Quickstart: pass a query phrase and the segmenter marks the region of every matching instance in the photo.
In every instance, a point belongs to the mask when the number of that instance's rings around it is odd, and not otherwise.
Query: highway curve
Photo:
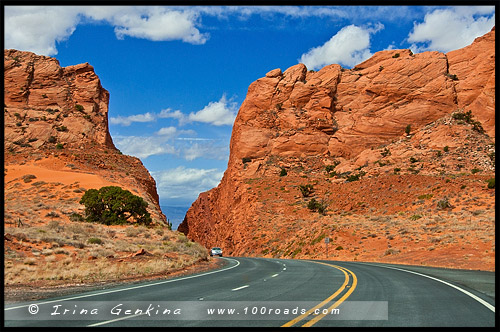
[[[124,285],[119,287],[27,303],[8,304],[4,308],[5,326],[133,326],[195,326],[306,327],[342,326],[381,327],[495,327],[495,301],[493,297],[455,282],[453,276],[459,277],[462,271],[445,269],[422,270],[400,265],[353,262],[297,260],[239,257],[224,257],[226,265],[216,270],[165,280]],[[480,278],[485,276],[494,278],[494,273],[468,271],[468,279]]]

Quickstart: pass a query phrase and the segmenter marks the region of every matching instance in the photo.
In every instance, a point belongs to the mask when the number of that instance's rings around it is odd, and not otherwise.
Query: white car
[[[222,256],[222,249],[218,247],[213,247],[210,251],[210,256],[214,256],[219,255],[221,258]]]

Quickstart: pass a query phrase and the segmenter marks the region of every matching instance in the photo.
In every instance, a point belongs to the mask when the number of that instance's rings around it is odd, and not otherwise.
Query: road
[[[315,327],[334,326],[349,327],[353,326],[440,327],[495,327],[495,300],[490,296],[447,279],[438,278],[440,269],[432,269],[433,273],[426,274],[424,270],[412,270],[408,267],[395,265],[354,262],[298,260],[237,257],[224,257],[227,264],[216,270],[165,280],[130,285],[29,303],[8,304],[4,308],[6,326],[120,326],[124,327],[147,326],[242,326],[257,327],[274,326],[290,327],[311,326]],[[442,269],[444,275],[453,275],[455,270]]]

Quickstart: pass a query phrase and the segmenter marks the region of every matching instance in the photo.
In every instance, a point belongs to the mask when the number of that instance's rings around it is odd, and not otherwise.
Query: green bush
[[[84,109],[84,107],[82,105],[78,104],[75,105],[75,110],[82,112]]]
[[[314,191],[313,186],[312,184],[308,184],[304,185],[300,185],[299,188],[301,192],[303,197],[309,197],[313,192]]]
[[[91,244],[101,244],[104,242],[99,238],[91,237],[93,238],[89,238],[87,242]]]
[[[323,215],[325,215],[327,207],[327,203],[324,201],[318,201],[314,198],[312,198],[309,202],[307,206],[309,210],[313,211],[317,211],[319,213]]]
[[[452,207],[447,198],[445,198],[443,199],[439,201],[438,200],[437,207],[440,209],[445,209],[450,208]]]
[[[92,189],[87,190],[79,203],[85,205],[85,213],[87,222],[95,222],[107,225],[118,225],[125,224],[132,222],[140,224],[148,225],[153,221],[147,209],[148,204],[141,197],[134,195],[129,191],[116,186],[107,186],[99,189],[100,190]]]
[[[487,180],[488,185],[486,186],[490,189],[494,189],[495,187],[495,178],[491,178]]]
[[[411,125],[409,124],[405,127],[405,131],[406,135],[410,135],[411,129]]]
[[[280,175],[280,177],[286,176],[287,174],[287,172],[285,168],[281,168]]]

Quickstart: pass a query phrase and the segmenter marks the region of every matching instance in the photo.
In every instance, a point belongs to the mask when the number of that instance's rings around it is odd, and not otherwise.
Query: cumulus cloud
[[[369,49],[370,43],[370,35],[382,29],[383,25],[379,24],[374,27],[363,28],[355,25],[350,25],[343,28],[329,40],[322,45],[311,49],[300,57],[299,62],[304,63],[310,69],[318,69],[329,64],[335,63],[351,67],[369,58],[372,54]]]
[[[138,114],[125,117],[121,116],[114,117],[110,117],[110,123],[115,125],[128,126],[135,122],[139,122],[143,123],[155,121],[160,118],[172,118],[178,120],[180,126],[193,122],[200,122],[210,124],[217,126],[228,125],[232,125],[236,117],[238,108],[236,103],[229,101],[224,94],[219,101],[211,102],[201,110],[196,112],[192,112],[187,115],[178,110],[172,111],[170,108],[162,110],[158,113],[153,113],[149,112],[142,114]]]
[[[57,54],[57,49],[56,42],[60,42],[68,39],[74,31],[80,20],[78,12],[74,7],[68,6],[46,6],[42,7],[30,6],[4,6],[4,45],[5,49],[16,49],[24,51],[30,51],[38,54],[49,55],[53,55]]]
[[[226,125],[232,125],[236,117],[237,111],[237,107],[235,103],[229,102],[224,94],[219,101],[215,102],[211,102],[201,110],[197,112],[189,114],[188,119],[192,121],[207,123],[212,124],[217,126]]]
[[[426,51],[436,51],[447,52],[464,47],[472,43],[475,38],[483,35],[491,30],[495,23],[494,7],[490,6],[463,6],[444,9],[438,9],[426,14],[423,23],[414,23],[414,26],[408,37],[408,42],[413,43],[411,49],[416,53]]]
[[[125,154],[137,157],[143,159],[153,155],[172,154],[179,154],[175,147],[167,142],[167,138],[160,136],[152,136],[148,137],[138,136],[116,136],[112,138],[117,148]]]
[[[167,197],[170,199],[184,200],[188,202],[193,202],[200,193],[211,189],[217,186],[222,178],[224,172],[219,169],[214,168],[210,169],[204,169],[188,168],[181,166],[176,168],[153,172],[150,172],[155,179],[160,197]]]
[[[184,114],[179,110],[172,111],[169,107],[168,109],[160,110],[162,111],[158,114],[158,118],[172,118],[178,120],[178,121],[181,126],[185,124],[187,122],[187,118],[185,114]]]
[[[197,27],[200,23],[200,16],[198,12],[187,7],[173,10],[168,7],[136,6],[5,6],[5,48],[12,48],[49,56],[57,54],[57,43],[68,39],[79,24],[89,21],[105,22],[113,26],[117,38],[122,39],[126,36],[157,41],[181,40],[193,44],[203,44],[209,39],[209,34],[200,32]]]
[[[133,115],[125,117],[119,116],[110,118],[110,123],[113,124],[125,126],[129,126],[134,122],[138,122],[142,123],[151,122],[156,120],[156,115],[148,112],[149,113]]]

